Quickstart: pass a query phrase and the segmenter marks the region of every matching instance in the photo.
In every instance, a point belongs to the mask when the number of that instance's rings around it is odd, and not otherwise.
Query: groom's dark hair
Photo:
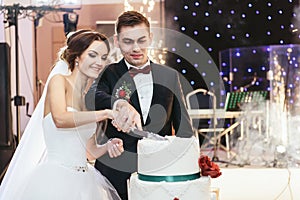
[[[132,26],[130,27],[144,23],[148,28],[149,34],[150,32],[150,24],[148,20],[145,16],[140,13],[136,11],[125,11],[127,12],[123,12],[118,18],[116,24],[116,33],[119,34],[121,30],[122,27],[127,26]]]

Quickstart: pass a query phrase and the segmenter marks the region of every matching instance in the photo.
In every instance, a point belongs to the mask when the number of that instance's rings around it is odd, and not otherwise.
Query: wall
[[[53,23],[54,19],[62,19],[63,13],[53,13],[46,15],[43,19],[42,24],[37,30],[37,41],[38,55],[37,53],[38,61],[38,76],[40,80],[44,83],[50,71],[52,66],[57,58],[56,52],[58,52],[59,48],[64,45],[64,40],[63,22]],[[83,5],[81,9],[75,11],[79,16],[78,29],[83,28],[90,28],[95,29],[97,28],[96,23],[98,21],[115,21],[117,17],[124,9],[123,3],[119,4],[112,4],[90,5]],[[152,20],[160,21],[160,3],[156,3],[154,11],[151,14]],[[107,35],[109,37],[113,35]]]
[[[63,44],[65,39],[64,37],[62,17],[63,13],[61,12],[57,13],[51,12],[42,18],[40,26],[35,28],[33,22],[27,17],[19,19],[19,75],[18,80],[20,84],[19,91],[19,95],[24,96],[27,102],[29,102],[29,114],[32,113],[43,89],[43,86],[52,67],[56,59],[56,53]],[[124,9],[123,0],[112,0],[108,1],[104,0],[82,0],[82,5],[80,10],[76,10],[79,16],[78,28],[89,28],[96,29],[96,21],[114,21],[117,17]],[[0,22],[0,42],[8,42],[11,47],[11,91],[12,97],[16,95],[15,54],[14,31],[14,27],[4,29],[4,24]],[[20,120],[19,120],[21,132],[22,133],[26,126],[29,118],[26,114],[26,107],[21,105],[20,110]],[[17,3],[25,7],[30,5],[35,0],[22,0],[17,2],[13,0],[4,0],[0,1],[0,5],[10,6]],[[160,9],[164,7],[163,2],[157,1],[156,5],[151,17],[154,20],[161,21]],[[16,116],[16,108],[12,103],[13,123],[14,133],[16,134],[17,121]],[[36,29],[36,37],[37,53],[35,56],[35,42],[34,33]],[[4,17],[0,14],[0,21],[2,22]],[[36,88],[36,82],[40,83],[38,88]],[[141,2],[141,0],[132,0],[135,2]],[[37,66],[35,63],[35,59],[37,59]],[[139,3],[135,3],[138,7]]]

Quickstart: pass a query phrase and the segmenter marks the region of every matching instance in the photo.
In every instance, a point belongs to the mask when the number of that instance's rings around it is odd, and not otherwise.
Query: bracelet
[[[107,143],[112,141],[114,138],[110,138],[107,142]]]

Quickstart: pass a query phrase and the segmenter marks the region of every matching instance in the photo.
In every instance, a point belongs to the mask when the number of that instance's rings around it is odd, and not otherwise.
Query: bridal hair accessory
[[[130,89],[131,84],[127,83],[124,81],[120,87],[116,90],[115,97],[121,99],[123,99],[129,102],[132,91]]]

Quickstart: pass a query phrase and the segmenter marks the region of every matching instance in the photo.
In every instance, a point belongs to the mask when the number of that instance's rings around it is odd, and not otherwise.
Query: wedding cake
[[[181,138],[173,136],[166,136],[167,140],[155,140],[144,138],[138,142],[138,169],[137,173],[133,173],[130,178],[128,185],[129,200],[155,200],[159,199],[166,200],[191,200],[193,199],[210,200],[210,177],[200,177],[200,169],[198,163],[198,159],[200,155],[199,144],[195,137],[189,138]]]

